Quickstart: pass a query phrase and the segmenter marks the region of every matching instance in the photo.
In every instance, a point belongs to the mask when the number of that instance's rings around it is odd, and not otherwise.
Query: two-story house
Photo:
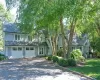
[[[35,37],[32,37],[28,34],[24,33],[23,34],[20,30],[15,24],[11,23],[5,23],[3,26],[3,33],[4,49],[4,54],[10,58],[10,57],[15,58],[23,58],[23,57],[27,58],[32,57],[43,56],[48,55],[52,55],[52,49],[48,42],[46,40],[44,36],[43,35],[42,33],[40,36],[36,35],[33,36]],[[75,49],[80,49],[82,52],[84,56],[89,53],[89,47],[90,45],[88,37],[86,34],[82,35],[80,36],[82,37],[80,37],[75,34],[74,33],[72,44],[71,48],[72,47],[71,51]],[[61,47],[62,49],[62,39],[61,34],[59,34],[57,42],[59,43],[57,43],[58,51]],[[66,35],[67,39],[69,36],[69,31]]]
[[[4,54],[10,58],[10,57],[13,58],[21,58],[25,57],[25,58],[29,57],[33,57],[42,56],[48,55],[48,46],[44,39],[41,39],[43,38],[37,36],[36,34],[33,39],[29,34],[22,33],[20,30],[15,24],[11,23],[5,23],[3,26],[3,34],[4,48]]]

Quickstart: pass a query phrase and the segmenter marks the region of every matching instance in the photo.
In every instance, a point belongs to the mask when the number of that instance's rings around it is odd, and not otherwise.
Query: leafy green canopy
[[[70,27],[71,23],[72,23],[74,19],[75,21],[76,26],[75,28],[76,32],[87,33],[90,35],[90,39],[94,40],[93,39],[93,35],[98,37],[97,34],[97,30],[99,30],[99,28],[96,23],[100,23],[99,22],[97,19],[99,15],[100,11],[100,1],[98,0],[6,0],[8,7],[9,8],[17,4],[19,6],[18,9],[17,22],[20,23],[21,29],[25,31],[32,32],[33,32],[40,29],[48,29],[51,31],[48,33],[53,32],[53,33],[57,30],[59,30],[59,21],[62,16],[65,18],[69,19],[68,20],[69,25],[66,25]]]

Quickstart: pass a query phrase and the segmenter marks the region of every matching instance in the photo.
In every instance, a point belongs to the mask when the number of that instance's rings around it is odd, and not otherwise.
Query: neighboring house
[[[80,36],[79,36],[76,34],[74,34],[72,42],[71,51],[73,51],[75,49],[80,49],[82,51],[83,55],[83,56],[87,57],[87,56],[89,53],[89,49],[90,43],[89,42],[88,35],[87,34],[83,34]],[[59,35],[58,40],[58,49],[62,48],[62,40],[61,35]],[[69,38],[69,34],[70,33],[66,34],[66,37]]]
[[[22,33],[16,25],[12,23],[7,23],[3,25],[3,34],[4,48],[4,54],[10,58],[12,57],[13,58],[21,58],[25,57],[25,58],[29,57],[33,57],[42,56],[48,55],[48,46],[44,39],[44,38],[40,37],[39,38],[36,34],[33,39],[29,34]]]

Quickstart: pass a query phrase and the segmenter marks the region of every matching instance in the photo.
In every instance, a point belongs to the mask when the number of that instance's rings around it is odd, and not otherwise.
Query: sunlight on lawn
[[[92,77],[98,80],[100,80],[100,59],[89,59],[85,61],[87,62],[86,63],[85,66],[81,67],[76,67],[70,68],[71,70],[79,72],[90,77]]]

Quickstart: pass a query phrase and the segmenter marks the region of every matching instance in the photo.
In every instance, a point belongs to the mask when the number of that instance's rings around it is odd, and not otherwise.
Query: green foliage
[[[81,53],[80,49],[76,49],[72,51],[70,55],[70,59],[71,58],[77,61],[78,62],[86,61],[85,60],[85,59],[82,55],[82,51]]]
[[[57,56],[53,56],[52,59],[54,63],[57,62],[58,62],[58,57]]]
[[[47,60],[51,61],[52,60],[52,56],[50,56],[46,57]]]
[[[74,59],[70,59],[66,60],[68,61],[68,66],[76,66],[76,60]]]
[[[7,59],[5,55],[1,54],[0,55],[0,61],[3,60]]]
[[[68,65],[68,61],[66,59],[60,58],[59,57],[58,63],[60,66],[67,67]]]
[[[63,57],[63,50],[61,49],[60,48],[57,52],[57,56]]]

